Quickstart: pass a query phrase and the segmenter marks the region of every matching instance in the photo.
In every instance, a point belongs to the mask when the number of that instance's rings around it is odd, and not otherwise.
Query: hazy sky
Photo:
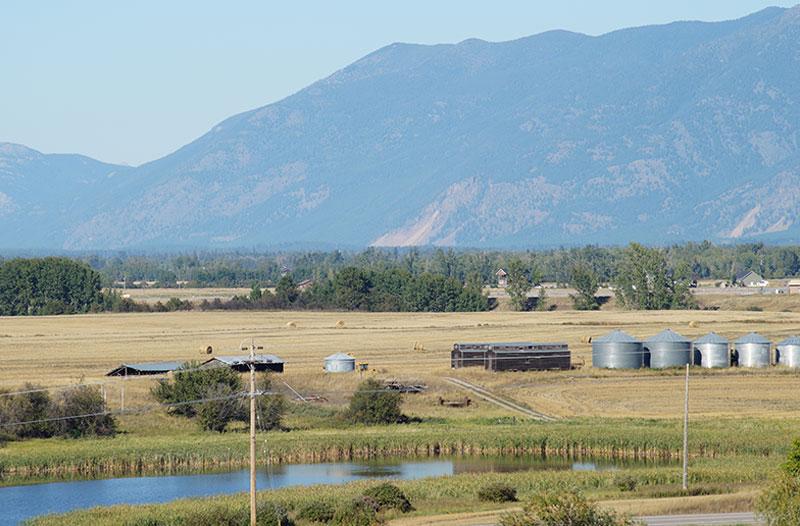
[[[565,29],[596,35],[624,27],[691,19],[712,21],[741,17],[770,5],[791,6],[793,2],[746,0],[492,0],[368,0],[202,1],[198,0],[70,1],[4,0],[0,13],[0,141],[18,142],[45,152],[76,152],[110,162],[138,164],[163,156],[202,134],[227,116],[278,100],[382,46],[398,41],[421,43],[456,42],[473,37],[494,41],[514,39],[552,29]]]

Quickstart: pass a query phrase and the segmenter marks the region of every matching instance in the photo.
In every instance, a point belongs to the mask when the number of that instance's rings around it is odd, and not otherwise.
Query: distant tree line
[[[489,303],[479,279],[468,279],[464,284],[455,278],[428,273],[415,275],[403,269],[367,270],[355,267],[346,267],[316,281],[307,289],[300,291],[291,275],[285,275],[279,279],[274,292],[263,290],[259,283],[253,285],[249,296],[239,296],[227,301],[203,301],[198,307],[203,310],[218,309],[281,309],[352,310],[394,312],[459,312],[488,310]]]
[[[472,275],[483,283],[492,283],[499,268],[507,269],[513,260],[534,261],[540,279],[545,282],[570,283],[572,267],[579,263],[590,269],[601,283],[612,283],[616,277],[627,247],[584,246],[531,251],[419,248],[390,249],[372,248],[361,251],[323,251],[252,253],[238,252],[225,253],[209,252],[175,255],[147,255],[86,256],[79,258],[101,274],[104,287],[116,282],[125,282],[131,288],[135,282],[155,281],[161,286],[174,286],[179,282],[188,286],[249,287],[256,283],[275,286],[287,270],[296,281],[325,278],[346,267],[354,267],[366,271],[404,270],[413,275],[430,274],[454,278],[464,284]],[[660,248],[670,268],[686,268],[690,274],[700,279],[730,280],[738,272],[753,270],[768,278],[784,278],[800,275],[800,246],[769,246],[762,243],[744,243],[733,245],[717,245],[707,241],[674,245]]]
[[[594,294],[602,284],[616,287],[618,300],[633,309],[693,308],[695,304],[687,288],[694,279],[733,280],[734,274],[751,269],[770,279],[800,275],[800,246],[769,246],[759,243],[719,246],[705,241],[654,249],[635,244],[625,247],[604,247],[590,246],[525,252],[429,249],[369,249],[359,252],[309,252],[261,254],[229,253],[199,253],[190,255],[87,257],[77,260],[58,258],[0,260],[0,315],[51,314],[108,311],[118,312],[229,309],[324,309],[425,312],[478,311],[490,308],[482,286],[496,283],[496,271],[503,267],[508,273],[508,292],[514,309],[547,308],[546,288],[540,287],[534,302],[529,297],[530,289],[545,282],[570,283],[577,291],[572,300],[576,309],[591,310],[600,307]],[[134,302],[114,289],[102,290],[123,281],[127,287],[143,281],[157,281],[159,286],[234,286],[251,288],[251,293],[225,301],[204,302],[198,305],[175,298],[165,303],[147,304]],[[313,280],[312,284],[297,288],[302,280]]]

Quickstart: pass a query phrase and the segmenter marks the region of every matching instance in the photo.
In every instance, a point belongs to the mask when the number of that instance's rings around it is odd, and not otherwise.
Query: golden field
[[[201,350],[212,345],[215,354],[238,354],[241,341],[253,339],[289,362],[276,386],[288,393],[283,380],[303,394],[323,395],[332,404],[344,403],[360,378],[358,374],[334,375],[322,373],[322,358],[338,351],[352,353],[359,362],[367,362],[374,376],[428,383],[428,393],[406,396],[406,410],[413,415],[463,417],[511,415],[507,411],[480,400],[468,409],[449,409],[438,406],[438,396],[453,400],[467,395],[442,379],[448,376],[459,377],[542,412],[559,417],[580,416],[674,418],[682,414],[683,378],[680,371],[607,371],[591,369],[591,346],[586,340],[617,327],[643,338],[669,327],[691,338],[713,330],[732,339],[754,329],[776,341],[800,332],[800,314],[780,312],[686,311],[648,312],[612,311],[588,312],[565,311],[526,313],[509,312],[461,313],[212,312],[106,314],[71,316],[0,318],[0,387],[12,389],[27,381],[53,386],[84,382],[104,382],[112,407],[117,406],[123,381],[129,406],[151,402],[146,395],[154,377],[121,379],[104,377],[105,372],[122,363],[167,360],[207,360]],[[800,374],[772,367],[764,371],[740,370],[719,371],[693,370],[691,411],[694,416],[795,416],[800,408]],[[580,370],[557,372],[493,373],[471,368],[456,371],[449,368],[449,351],[455,341],[566,341]]]

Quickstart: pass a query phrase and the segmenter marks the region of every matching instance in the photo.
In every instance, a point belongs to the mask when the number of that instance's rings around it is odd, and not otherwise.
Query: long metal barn
[[[508,343],[455,343],[451,352],[451,368],[474,367],[482,367],[487,370],[499,371],[565,370],[571,368],[571,356],[567,343],[506,342]]]

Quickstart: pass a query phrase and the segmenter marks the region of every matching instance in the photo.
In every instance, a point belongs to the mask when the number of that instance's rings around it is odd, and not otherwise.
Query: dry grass
[[[250,288],[153,288],[149,289],[115,289],[121,294],[126,295],[135,301],[153,304],[159,301],[165,303],[172,298],[177,298],[198,303],[204,300],[213,301],[214,299],[227,300],[236,295],[241,295],[248,296],[250,292]]]
[[[553,312],[541,313],[491,312],[487,313],[413,314],[286,312],[192,312],[0,318],[0,387],[14,387],[26,380],[52,386],[82,381],[105,381],[112,405],[118,404],[120,380],[105,378],[104,374],[119,363],[162,360],[202,360],[208,357],[200,352],[211,344],[215,354],[237,353],[242,340],[254,338],[288,361],[283,379],[304,394],[320,394],[335,404],[344,402],[360,379],[358,375],[329,375],[322,372],[322,358],[337,351],[352,352],[359,362],[368,362],[373,376],[428,383],[431,387],[427,394],[406,396],[408,411],[424,416],[501,416],[504,411],[479,401],[473,408],[447,409],[436,405],[437,397],[463,398],[464,394],[440,379],[452,374],[480,384],[544,412],[560,416],[611,416],[673,418],[682,410],[682,379],[676,372],[611,372],[591,369],[591,345],[584,341],[618,327],[643,338],[668,326],[692,338],[713,330],[732,338],[755,329],[777,341],[790,334],[800,333],[800,315],[791,313],[689,311],[651,312]],[[791,416],[800,411],[800,375],[774,370],[699,372],[693,381],[692,413],[696,416]],[[571,347],[574,362],[584,361],[588,366],[578,371],[533,373],[493,373],[472,369],[454,371],[449,368],[449,350],[455,341],[566,341]],[[153,378],[126,380],[126,396],[129,401],[144,400]],[[418,342],[425,350],[413,350]],[[293,320],[297,327],[286,327]]]
[[[727,494],[700,496],[600,501],[600,505],[622,513],[639,516],[708,513],[720,513],[752,511],[758,492],[753,490]],[[426,525],[449,526],[475,526],[495,523],[504,513],[520,510],[519,506],[495,510],[446,514],[435,516],[412,517],[397,519],[390,522],[390,526],[419,526]]]

